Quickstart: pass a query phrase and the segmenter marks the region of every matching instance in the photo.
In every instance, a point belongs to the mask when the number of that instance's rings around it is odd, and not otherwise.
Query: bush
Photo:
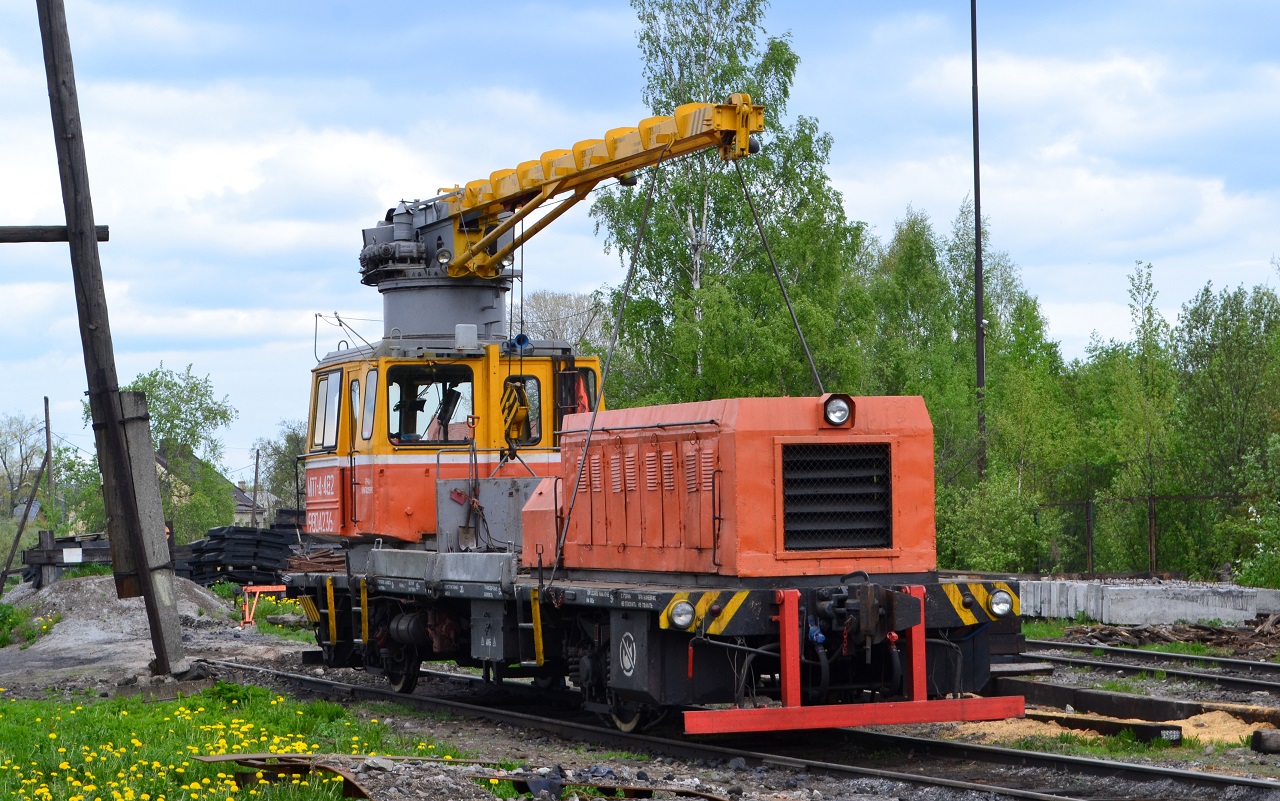
[[[1057,518],[1046,519],[1038,495],[1021,490],[1015,474],[992,471],[983,481],[971,488],[945,489],[939,492],[937,510],[939,567],[996,572],[1033,572],[1039,570],[1039,562],[1050,532],[1056,530]]]
[[[1240,543],[1245,555],[1235,564],[1237,581],[1248,586],[1280,588],[1280,435],[1273,434],[1262,451],[1245,456],[1243,468],[1247,496],[1250,500],[1240,511],[1219,523],[1217,530],[1224,540]]]
[[[1280,588],[1280,505],[1271,502],[1271,507],[1264,516],[1254,507],[1250,507],[1240,516],[1229,518],[1219,524],[1219,529],[1228,534],[1234,535],[1254,543],[1252,553],[1236,563],[1235,580],[1242,585],[1267,588]]]

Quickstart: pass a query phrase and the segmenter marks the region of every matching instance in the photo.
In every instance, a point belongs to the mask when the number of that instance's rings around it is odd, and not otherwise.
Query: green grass
[[[286,639],[315,644],[315,633],[310,623],[303,616],[301,624],[296,626],[275,624],[268,621],[268,616],[285,615],[303,615],[301,606],[296,599],[279,598],[263,593],[259,598],[254,614],[255,626],[258,632]]]
[[[1074,756],[1120,758],[1130,759],[1151,756],[1158,751],[1161,758],[1166,758],[1175,753],[1183,753],[1192,758],[1203,753],[1203,744],[1194,737],[1184,737],[1180,752],[1175,749],[1179,748],[1160,738],[1147,743],[1140,742],[1131,729],[1124,729],[1118,735],[1088,737],[1065,731],[1055,737],[1037,736],[1023,738],[1012,744],[1012,748]]]
[[[1032,619],[1024,618],[1022,622],[1022,632],[1027,639],[1046,640],[1059,639],[1063,637],[1067,626],[1072,625],[1072,621],[1061,619],[1037,618]]]
[[[1055,737],[1045,736],[1034,736],[1023,738],[1013,743],[1011,747],[1032,751],[1039,751],[1071,756],[1118,759],[1125,761],[1136,761],[1144,759],[1197,763],[1212,753],[1220,753],[1233,748],[1250,748],[1251,736],[1245,736],[1232,743],[1212,743],[1203,741],[1194,736],[1184,736],[1179,746],[1161,739],[1156,739],[1148,743],[1139,742],[1131,730],[1127,729],[1114,736],[1087,737],[1071,732],[1063,732]]]
[[[0,603],[0,648],[18,643],[23,650],[51,631],[55,624],[61,620],[61,613],[46,617],[35,615],[34,607],[28,606],[15,607],[9,604]]]
[[[1218,657],[1232,657],[1232,652],[1228,649],[1207,646],[1196,642],[1175,642],[1140,646],[1138,650],[1144,650],[1170,654]]]
[[[111,564],[99,563],[92,563],[90,564],[84,564],[66,571],[59,576],[59,580],[91,576],[110,575],[114,572]]]
[[[1149,681],[1162,682],[1167,681],[1167,673],[1162,670],[1154,670],[1149,673],[1144,670],[1132,677],[1126,677],[1106,680],[1098,684],[1095,688],[1108,692],[1142,695],[1150,694],[1142,684]]]
[[[1096,688],[1106,692],[1126,694],[1147,695],[1147,691],[1138,684],[1138,679],[1132,678],[1119,678],[1104,681],[1097,685]]]
[[[220,581],[207,588],[213,593],[224,600],[230,601],[236,599],[242,592],[240,586],[232,582]]]
[[[254,626],[258,632],[285,639],[315,644],[315,635],[310,623],[304,620],[301,625],[295,626],[281,625],[268,622],[268,616],[285,615],[303,615],[301,607],[296,599],[279,598],[269,594],[260,594],[254,609]],[[230,616],[237,621],[243,619],[243,590],[239,585],[228,582],[218,582],[209,587],[214,594],[228,603],[231,608]],[[251,607],[254,601],[250,598]]]
[[[282,626],[261,621],[255,624],[259,633],[270,635],[282,639],[316,645],[316,636],[314,630],[309,627],[298,628],[300,627]]]
[[[342,781],[329,773],[300,774],[274,785],[256,776],[237,780],[233,764],[203,764],[192,757],[238,753],[325,753],[436,756],[455,759],[463,755],[441,743],[395,733],[365,709],[320,701],[301,703],[259,688],[222,683],[191,698],[160,702],[140,698],[69,701],[5,700],[0,689],[0,796],[45,801],[90,801],[95,798],[121,798],[142,801],[222,801],[226,799],[338,799]]]

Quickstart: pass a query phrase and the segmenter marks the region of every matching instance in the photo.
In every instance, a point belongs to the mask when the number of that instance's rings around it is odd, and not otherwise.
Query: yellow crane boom
[[[679,106],[673,115],[647,118],[634,127],[615,128],[605,133],[603,138],[579,141],[571,148],[545,151],[539,159],[522,162],[513,169],[496,170],[486,179],[473,180],[436,200],[444,206],[440,219],[446,216],[453,219],[454,247],[446,266],[449,277],[497,277],[504,260],[517,248],[582,199],[602,181],[682,155],[717,147],[724,160],[733,160],[753,153],[751,135],[764,130],[764,109],[744,93],[734,93],[722,104],[696,103]],[[549,200],[568,191],[574,193],[558,206],[494,250],[492,246]]]

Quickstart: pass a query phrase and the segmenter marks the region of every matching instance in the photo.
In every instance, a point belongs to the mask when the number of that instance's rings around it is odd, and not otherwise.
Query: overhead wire
[[[557,538],[555,555],[548,587],[554,583],[568,533],[577,496],[584,472],[589,449],[596,425],[599,408],[604,396],[606,384],[609,377],[628,299],[639,261],[639,256],[647,230],[648,220],[662,164],[671,146],[669,141],[649,174],[651,179],[631,255],[631,259],[618,306],[615,322],[595,398],[592,403],[591,415],[562,529]]]
[[[733,164],[738,177],[774,274],[791,317],[802,348],[808,361],[812,377],[820,394],[826,394],[812,355],[808,346],[779,269],[773,254],[760,217],[756,210],[751,194],[736,159]]]

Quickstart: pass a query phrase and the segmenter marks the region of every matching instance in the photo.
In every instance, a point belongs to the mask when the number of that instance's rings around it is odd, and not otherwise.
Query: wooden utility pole
[[[53,242],[68,242],[68,226],[27,226],[0,226],[0,243]],[[109,241],[109,227],[104,225],[95,226],[96,241]]]
[[[172,662],[184,658],[173,587],[173,569],[168,553],[145,400],[142,393],[119,392],[89,185],[87,164],[63,0],[37,0],[53,125],[66,219],[66,226],[93,421],[119,598],[143,596],[156,657],[155,673],[171,674]]]
[[[52,454],[47,451],[40,467],[34,477],[31,490],[26,501],[21,519],[3,568],[0,572],[0,596],[3,596],[5,586],[11,571],[12,564],[24,532],[25,526],[30,518],[33,504],[37,495],[41,477],[51,468],[51,462]]]

